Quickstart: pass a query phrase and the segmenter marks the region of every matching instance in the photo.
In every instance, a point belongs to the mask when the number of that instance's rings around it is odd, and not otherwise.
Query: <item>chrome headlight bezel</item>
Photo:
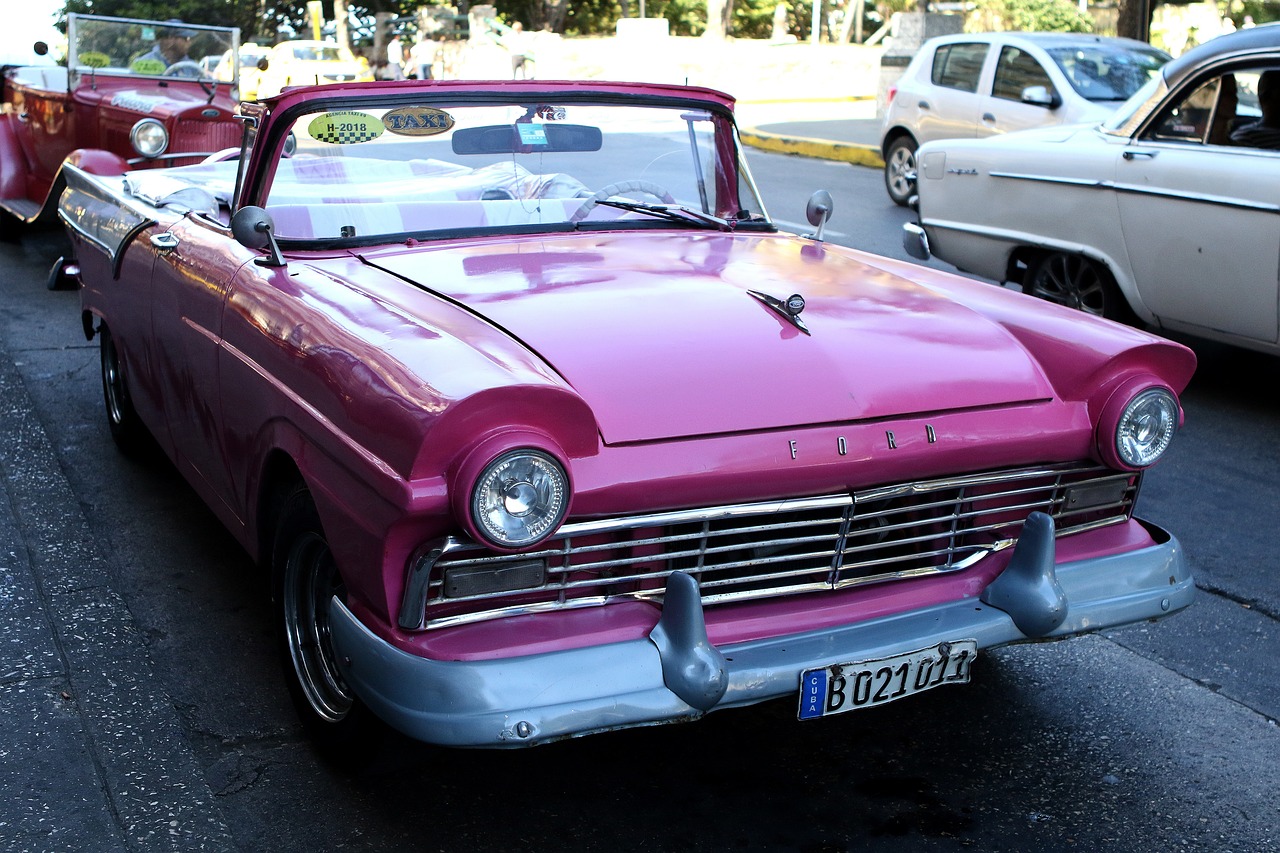
[[[1145,388],[1128,399],[1116,418],[1113,439],[1113,447],[1117,459],[1126,468],[1137,470],[1149,467],[1159,460],[1168,449],[1178,429],[1180,418],[1180,408],[1176,396],[1167,388],[1156,386]]]
[[[130,132],[130,141],[133,149],[141,156],[150,160],[164,153],[170,141],[168,131],[159,120],[152,118],[144,118],[135,123]]]
[[[523,447],[504,451],[484,466],[475,478],[468,502],[469,525],[481,540],[502,550],[518,550],[536,545],[556,532],[567,514],[571,495],[570,482],[564,466],[550,453],[534,448]]]

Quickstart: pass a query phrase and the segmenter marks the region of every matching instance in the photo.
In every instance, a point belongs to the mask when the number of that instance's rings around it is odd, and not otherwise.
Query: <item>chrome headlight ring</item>
[[[149,159],[157,157],[164,153],[169,143],[169,135],[163,124],[154,118],[144,118],[135,123],[130,132],[130,141],[135,151],[140,155]]]
[[[1115,451],[1121,462],[1128,467],[1136,469],[1145,468],[1155,463],[1168,448],[1177,430],[1179,421],[1179,403],[1171,391],[1161,387],[1150,387],[1131,398],[1120,414],[1115,431]]]
[[[479,536],[490,544],[503,549],[517,549],[529,547],[545,539],[558,529],[567,512],[571,495],[568,477],[560,463],[547,452],[529,448],[508,450],[489,462],[480,472],[471,491],[469,506],[471,524]]]

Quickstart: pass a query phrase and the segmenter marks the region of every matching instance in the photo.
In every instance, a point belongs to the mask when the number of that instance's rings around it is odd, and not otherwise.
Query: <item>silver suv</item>
[[[915,153],[919,145],[935,139],[984,136],[1046,125],[1102,121],[1170,59],[1170,55],[1141,41],[1081,34],[1008,32],[941,36],[925,42],[890,93],[880,139],[888,194],[897,204],[905,205],[915,190]]]

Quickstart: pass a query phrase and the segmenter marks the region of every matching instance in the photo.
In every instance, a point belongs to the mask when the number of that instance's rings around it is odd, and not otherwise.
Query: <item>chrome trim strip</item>
[[[1060,185],[1077,186],[1091,189],[1110,190],[1120,193],[1151,196],[1237,209],[1251,210],[1264,213],[1280,213],[1280,204],[1271,204],[1243,201],[1233,198],[1215,195],[1161,189],[1152,187],[1104,180],[1063,178],[1029,174],[991,171],[990,177]]]

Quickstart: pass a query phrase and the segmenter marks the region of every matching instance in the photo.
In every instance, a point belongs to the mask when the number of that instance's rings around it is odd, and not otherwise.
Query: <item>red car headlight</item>
[[[142,156],[148,158],[153,158],[158,156],[166,150],[169,140],[169,135],[163,124],[154,119],[149,118],[138,121],[132,128],[130,134],[130,141],[135,151]]]

